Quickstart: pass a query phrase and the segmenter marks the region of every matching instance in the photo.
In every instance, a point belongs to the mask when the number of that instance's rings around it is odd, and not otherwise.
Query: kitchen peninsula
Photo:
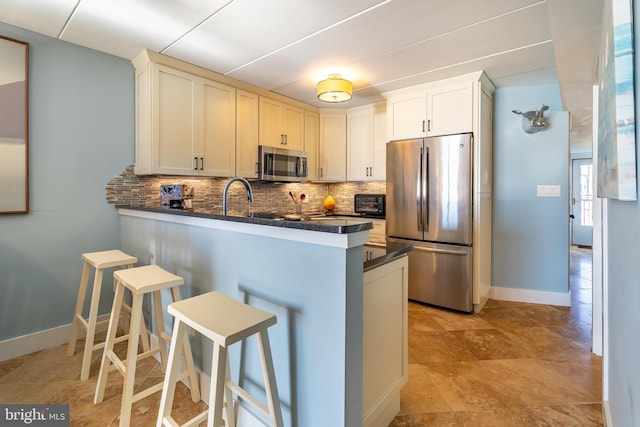
[[[279,323],[269,329],[277,381],[285,422],[289,426],[386,426],[399,410],[399,393],[407,378],[407,253],[411,246],[363,264],[363,246],[368,240],[371,222],[360,219],[344,219],[324,221],[282,221],[275,219],[241,216],[225,216],[202,212],[120,207],[122,249],[138,257],[139,264],[156,264],[186,279],[181,293],[184,298],[216,290],[246,303],[276,314]],[[240,347],[230,349],[232,376],[248,387],[251,392],[261,396],[262,383],[257,355],[250,340],[243,351]],[[211,347],[208,341],[193,337],[194,358],[203,375],[203,390],[207,387]]]

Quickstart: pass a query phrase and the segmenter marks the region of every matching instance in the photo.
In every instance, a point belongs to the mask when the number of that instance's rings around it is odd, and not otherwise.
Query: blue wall
[[[494,97],[493,220],[492,285],[498,287],[564,293],[568,292],[569,241],[568,196],[569,138],[568,113],[563,112],[558,85],[498,88]],[[513,109],[524,111],[539,109],[543,103],[551,107],[544,115],[549,117],[550,125],[549,129],[533,134],[527,134],[522,130],[521,117],[513,113]],[[536,195],[537,185],[561,185],[561,197],[541,198]]]
[[[82,266],[80,255],[87,252],[120,247],[119,219],[115,209],[105,201],[105,184],[134,160],[134,69],[129,61],[0,23],[0,34],[30,43],[29,127],[30,169],[30,214],[0,215],[0,341],[70,323],[77,293]],[[108,312],[112,293],[111,286],[104,286],[100,313]]]
[[[608,348],[604,362],[608,365],[609,379],[608,398],[613,426],[640,426],[640,372],[638,368],[640,349],[639,339],[640,335],[640,311],[637,306],[640,301],[640,202],[623,202],[611,200],[608,202],[608,272],[608,328],[605,332],[608,336]],[[635,61],[635,79],[636,153],[639,153],[640,93],[638,86],[640,79],[640,62],[637,49],[640,44],[640,13],[637,2],[634,2],[634,40],[636,48]],[[637,167],[638,175],[640,177],[640,168]]]

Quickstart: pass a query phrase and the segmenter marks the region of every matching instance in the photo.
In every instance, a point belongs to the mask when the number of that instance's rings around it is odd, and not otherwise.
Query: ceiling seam
[[[367,57],[354,63],[357,64],[398,51],[430,41],[432,41],[438,38],[477,26],[509,15],[515,13],[534,7],[546,2],[546,0],[541,0],[539,2],[493,16],[470,24],[437,34],[415,42],[396,48]]]
[[[71,12],[68,17],[58,35],[57,38],[58,39],[62,40],[62,36],[65,31],[70,23],[71,20],[75,14],[82,0],[77,0],[76,4]]]
[[[531,48],[547,44],[552,43],[552,39],[534,43],[529,45],[494,53],[449,65],[436,68],[427,71],[405,76],[401,78],[389,80],[382,82],[352,89],[354,93],[363,90],[373,88],[387,84],[393,83],[412,78],[429,74],[435,72],[444,70],[458,66],[463,65],[509,53]],[[316,101],[315,100],[308,101],[306,102]]]
[[[360,16],[391,2],[393,0],[385,0],[377,4],[339,21],[305,36],[277,49],[267,53],[246,63],[224,73],[224,75],[228,75],[263,59],[273,55],[315,36]]]
[[[179,37],[163,48],[158,53],[163,53],[185,37],[185,36],[189,34],[201,26],[207,21],[220,12],[236,0],[230,0],[211,14],[205,18],[199,23],[192,27]]]

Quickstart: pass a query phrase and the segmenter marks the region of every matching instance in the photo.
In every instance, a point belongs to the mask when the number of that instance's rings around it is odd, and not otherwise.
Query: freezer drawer
[[[408,295],[410,299],[434,305],[467,312],[471,312],[473,308],[472,301],[472,248],[468,246],[449,245],[387,238],[387,248],[392,251],[394,247],[411,242],[414,246],[414,250],[409,253],[409,266]]]

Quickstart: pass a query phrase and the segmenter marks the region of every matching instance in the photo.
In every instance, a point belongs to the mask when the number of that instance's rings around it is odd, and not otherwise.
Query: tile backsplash
[[[322,202],[329,193],[337,202],[336,213],[347,214],[353,213],[353,195],[360,193],[385,193],[386,182],[306,183],[274,183],[250,180],[255,201],[251,205],[247,200],[246,191],[242,183],[235,183],[230,187],[228,205],[230,210],[259,212],[264,211],[293,212],[295,205],[289,194],[290,191],[305,195],[308,202],[303,204],[303,213],[323,212]],[[106,186],[106,202],[122,206],[151,207],[161,207],[160,185],[183,184],[194,188],[193,208],[221,211],[222,201],[222,192],[228,178],[148,176],[135,175],[133,165],[126,168],[120,175],[114,177]]]

